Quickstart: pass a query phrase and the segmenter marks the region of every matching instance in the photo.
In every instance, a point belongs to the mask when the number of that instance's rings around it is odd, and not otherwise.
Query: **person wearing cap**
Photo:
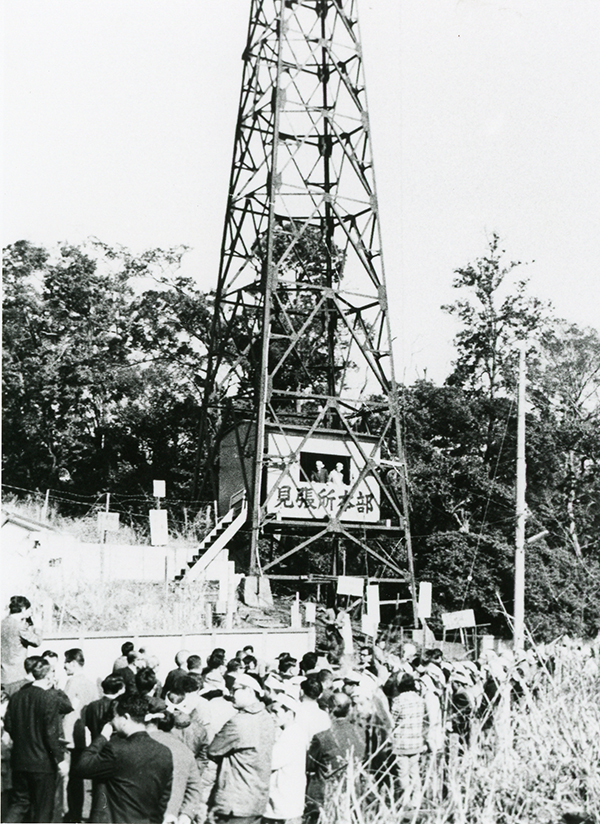
[[[264,823],[273,822],[286,822],[286,824],[300,824],[303,815],[306,780],[306,733],[296,718],[300,705],[296,699],[284,692],[280,692],[275,697],[270,709],[275,717],[278,730],[273,748],[269,794],[267,805],[264,815]]]
[[[196,708],[205,724],[207,733],[207,745],[211,743],[215,736],[223,727],[237,712],[230,699],[228,687],[215,690],[215,685],[210,683],[210,679],[204,685],[197,700],[198,704]],[[201,793],[203,816],[198,820],[203,821],[206,817],[206,813],[210,797],[217,778],[217,764],[208,757],[201,775]],[[232,687],[235,676],[228,674],[225,678],[225,683]]]
[[[463,662],[455,662],[452,666],[449,681],[449,700],[448,705],[451,731],[458,736],[459,745],[464,749],[469,744],[471,732],[471,725],[475,709],[474,698],[474,682],[472,674],[469,668],[465,667]]]
[[[444,682],[436,678],[435,674],[425,669],[420,674],[421,695],[424,701],[426,726],[425,739],[429,752],[435,756],[442,751],[444,743],[444,735],[442,705],[444,694]]]
[[[217,823],[226,822],[233,824],[258,824],[265,812],[269,795],[272,755],[275,736],[275,725],[272,715],[268,713],[260,699],[264,693],[257,681],[245,673],[237,674],[231,688],[234,706],[238,711],[215,736],[208,748],[209,757],[217,762],[217,777],[210,803],[210,812]]]
[[[278,672],[271,672],[264,682],[266,688],[273,693],[284,691],[298,700],[300,699],[300,684],[303,679],[299,675],[298,660],[287,654],[279,657]]]

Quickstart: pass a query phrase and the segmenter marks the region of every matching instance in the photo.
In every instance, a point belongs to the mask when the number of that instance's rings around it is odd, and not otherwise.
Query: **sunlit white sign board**
[[[271,432],[268,436],[266,507],[268,513],[280,518],[307,519],[323,519],[336,516],[342,521],[377,523],[380,519],[380,490],[378,480],[371,471],[358,481],[360,474],[368,460],[378,465],[379,449],[370,441],[343,439],[319,435],[308,438],[292,432]]]
[[[150,510],[149,514],[150,518],[151,540],[151,544],[154,546],[163,546],[169,544],[168,527],[168,515],[166,510]]]
[[[451,630],[472,627],[476,626],[474,611],[471,609],[467,609],[455,612],[442,614],[442,621],[445,630]]]

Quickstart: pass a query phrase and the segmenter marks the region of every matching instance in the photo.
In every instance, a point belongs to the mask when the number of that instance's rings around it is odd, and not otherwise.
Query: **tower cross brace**
[[[228,455],[236,454],[251,511],[250,571],[264,571],[325,536],[357,545],[397,574],[401,565],[379,543],[381,536],[396,537],[403,545],[407,561],[403,572],[415,598],[405,461],[403,454],[398,390],[394,377],[392,345],[356,0],[251,0],[242,80],[207,367],[205,395],[200,424],[200,453],[205,463],[205,482],[222,485]],[[260,537],[288,525],[297,537],[296,544],[265,564],[260,555]],[[327,474],[342,476],[333,496],[334,485],[311,478],[310,462],[321,448],[327,457]]]

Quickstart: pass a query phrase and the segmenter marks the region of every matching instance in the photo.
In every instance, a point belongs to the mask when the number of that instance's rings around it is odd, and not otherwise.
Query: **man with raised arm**
[[[171,792],[173,776],[173,759],[171,750],[149,736],[145,724],[150,708],[148,699],[135,695],[124,695],[116,701],[113,720],[82,754],[76,770],[81,777],[95,779],[103,783],[106,802],[105,818],[96,819],[118,824],[124,822],[131,824],[162,824]]]

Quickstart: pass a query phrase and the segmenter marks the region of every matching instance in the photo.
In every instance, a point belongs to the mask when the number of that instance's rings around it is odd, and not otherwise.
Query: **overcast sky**
[[[359,6],[376,172],[398,377],[409,382],[424,374],[440,382],[450,369],[455,322],[439,309],[453,299],[452,270],[483,254],[492,231],[499,233],[510,258],[533,262],[521,271],[531,279],[531,293],[554,302],[557,314],[582,325],[600,325],[600,2],[591,0],[362,0]],[[193,247],[185,266],[206,290],[215,286],[250,0],[4,0],[3,244],[24,238],[40,244],[78,243],[91,235],[138,250],[183,244]]]

